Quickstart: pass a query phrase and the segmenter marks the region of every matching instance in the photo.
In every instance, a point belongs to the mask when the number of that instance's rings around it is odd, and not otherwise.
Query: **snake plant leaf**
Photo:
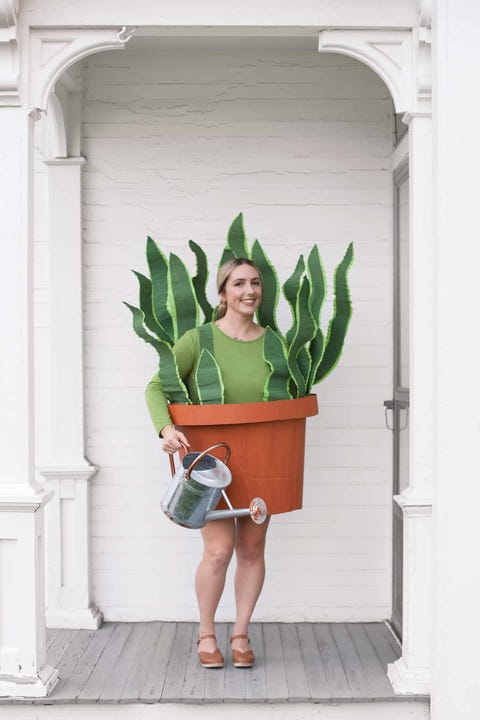
[[[170,344],[171,340],[169,336],[157,320],[153,312],[152,295],[152,284],[149,278],[148,278],[141,273],[136,271],[133,271],[139,282],[139,302],[140,308],[144,315],[144,325],[159,338]]]
[[[210,322],[213,318],[213,314],[214,310],[208,300],[206,293],[206,286],[208,278],[208,263],[206,254],[198,244],[190,239],[189,246],[196,258],[196,274],[192,281],[196,297],[204,315],[204,323]]]
[[[324,335],[322,330],[319,326],[315,335],[309,345],[309,351],[311,359],[311,367],[306,388],[306,394],[310,393],[321,361],[323,356],[325,346]]]
[[[229,247],[225,247],[222,253],[221,259],[220,260],[219,267],[220,267],[225,263],[230,260],[235,259],[235,255]]]
[[[270,366],[270,373],[265,383],[263,394],[263,401],[288,399],[292,399],[289,391],[290,373],[288,366],[286,348],[285,344],[281,335],[267,326],[264,334],[263,349],[264,360]]]
[[[215,359],[208,349],[203,348],[195,371],[194,378],[197,394],[200,404],[224,404],[224,388],[221,371]]]
[[[352,313],[352,306],[348,283],[348,272],[353,261],[353,243],[350,243],[342,260],[335,270],[334,281],[334,313],[328,327],[324,353],[312,383],[317,383],[324,379],[336,366],[341,354]]]
[[[155,348],[159,357],[159,375],[163,389],[168,400],[175,403],[184,404],[191,404],[187,389],[179,374],[175,358],[170,345],[166,342],[153,337],[146,331],[144,325],[145,317],[143,311],[125,302],[124,304],[129,308],[132,313],[133,319],[133,328],[136,334],[143,340]]]
[[[171,299],[175,341],[187,331],[198,325],[198,308],[193,285],[190,275],[183,261],[174,253],[170,253],[169,260],[169,291]]]
[[[303,255],[300,255],[293,273],[285,282],[283,286],[283,293],[291,308],[293,322],[291,328],[287,331],[286,338],[288,345],[292,342],[296,329],[296,302],[302,276],[305,270],[305,264]]]
[[[257,239],[253,242],[251,258],[261,271],[262,277],[262,302],[258,309],[258,319],[260,324],[264,327],[270,326],[273,330],[278,331],[276,316],[276,312],[279,295],[279,282],[277,274],[272,264]]]
[[[326,292],[326,282],[325,273],[317,245],[314,245],[307,259],[307,266],[308,274],[311,286],[311,290],[310,305],[313,316],[318,326],[320,325],[320,316]]]
[[[156,319],[165,331],[170,339],[170,343],[173,344],[174,340],[173,324],[171,315],[168,306],[168,263],[166,258],[151,237],[147,237],[147,248],[146,252],[152,285],[152,302],[154,315]]]
[[[241,212],[233,221],[229,229],[227,237],[227,247],[231,250],[235,257],[244,258],[248,258],[249,256],[243,222],[243,215]]]
[[[317,330],[317,326],[311,312],[309,303],[311,291],[309,279],[305,276],[302,281],[296,299],[295,313],[297,320],[293,339],[289,346],[287,358],[289,370],[296,387],[296,397],[303,397],[306,392],[309,371],[311,360],[306,346],[313,338]]]

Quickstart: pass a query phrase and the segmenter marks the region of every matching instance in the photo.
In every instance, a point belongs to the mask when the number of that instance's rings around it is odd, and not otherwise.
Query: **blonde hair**
[[[247,258],[232,258],[221,265],[218,271],[216,280],[217,286],[217,290],[219,295],[224,292],[228,280],[232,272],[238,267],[242,265],[247,265],[255,269],[258,273],[261,281],[262,281],[262,277],[260,269],[254,262]],[[221,299],[216,311],[216,319],[222,318],[225,314],[227,310],[227,304]]]

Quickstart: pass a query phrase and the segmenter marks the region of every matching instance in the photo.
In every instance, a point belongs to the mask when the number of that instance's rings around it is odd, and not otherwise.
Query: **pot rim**
[[[313,393],[304,397],[292,399],[250,403],[220,404],[195,405],[169,404],[169,411],[174,424],[181,426],[204,425],[221,425],[248,424],[306,418],[318,414],[317,396]]]

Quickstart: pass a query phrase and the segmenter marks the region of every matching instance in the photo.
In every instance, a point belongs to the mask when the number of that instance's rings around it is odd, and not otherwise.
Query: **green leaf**
[[[189,273],[183,262],[177,255],[170,253],[169,260],[169,286],[171,298],[175,340],[182,336],[186,331],[195,327],[198,325],[198,308],[192,281]]]
[[[136,334],[143,340],[155,348],[159,357],[159,375],[164,392],[168,400],[175,403],[184,404],[191,404],[187,389],[180,376],[173,351],[167,342],[154,338],[144,329],[144,313],[139,309],[125,302],[124,304],[129,308],[132,313],[133,319],[133,328]]]
[[[170,344],[171,344],[171,340],[169,336],[158,322],[153,312],[152,295],[152,284],[149,278],[148,278],[141,273],[136,271],[133,271],[139,282],[139,300],[140,308],[144,315],[144,325],[159,338]]]
[[[309,307],[310,291],[310,283],[307,277],[304,277],[297,295],[295,310],[296,322],[295,335],[289,347],[287,358],[290,372],[297,389],[296,397],[303,397],[306,391],[308,376],[311,360],[308,351],[305,346],[310,342],[316,333],[317,327]],[[306,352],[301,352],[303,348]]]
[[[353,261],[353,243],[350,243],[342,260],[335,270],[334,283],[334,313],[328,328],[324,354],[316,372],[313,382],[317,383],[324,379],[336,366],[340,358],[352,313],[352,307],[348,283],[348,272]]]
[[[281,335],[267,326],[264,334],[263,349],[264,360],[270,366],[270,373],[264,386],[263,401],[287,399],[291,399],[291,395],[289,391],[290,375],[287,360],[286,347]]]
[[[192,281],[195,293],[198,303],[203,311],[205,323],[210,322],[213,318],[214,309],[209,302],[206,295],[206,288],[208,277],[208,263],[206,254],[200,246],[190,239],[189,246],[196,258],[196,274]]]
[[[152,285],[152,301],[154,316],[170,338],[172,345],[174,341],[173,323],[168,304],[168,264],[167,260],[152,238],[148,236],[147,241],[147,260],[149,268]]]
[[[308,274],[311,286],[310,307],[314,318],[318,326],[320,326],[320,316],[326,292],[326,283],[325,274],[321,259],[317,245],[314,245],[307,259],[307,264]]]
[[[293,273],[285,282],[283,286],[283,292],[285,297],[291,308],[293,322],[291,327],[287,332],[286,339],[289,345],[292,341],[296,331],[296,302],[302,276],[305,270],[305,265],[303,255],[300,255]]]
[[[246,238],[243,223],[243,215],[241,212],[233,221],[229,229],[227,237],[227,245],[235,257],[245,258],[249,257],[248,251],[246,243]]]
[[[251,258],[260,269],[262,276],[262,302],[258,309],[258,317],[260,325],[264,327],[270,326],[273,330],[278,331],[276,319],[276,311],[279,295],[279,283],[277,274],[273,266],[259,242],[255,240],[252,247],[252,254]]]
[[[221,259],[220,260],[219,266],[220,268],[223,264],[232,259],[235,259],[235,255],[229,247],[225,247],[222,253]]]
[[[200,404],[224,404],[224,387],[220,369],[215,359],[208,349],[203,348],[195,371],[194,378]]]
[[[324,335],[321,328],[319,326],[315,335],[310,343],[309,349],[311,360],[311,367],[306,389],[306,394],[310,393],[321,361],[323,356],[325,344],[324,341]]]

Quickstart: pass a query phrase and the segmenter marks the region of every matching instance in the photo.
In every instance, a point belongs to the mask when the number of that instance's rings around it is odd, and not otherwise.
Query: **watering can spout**
[[[266,503],[260,498],[254,498],[250,503],[249,508],[238,509],[216,510],[208,511],[205,515],[205,522],[216,520],[248,516],[257,524],[263,524],[267,516],[267,510]]]

